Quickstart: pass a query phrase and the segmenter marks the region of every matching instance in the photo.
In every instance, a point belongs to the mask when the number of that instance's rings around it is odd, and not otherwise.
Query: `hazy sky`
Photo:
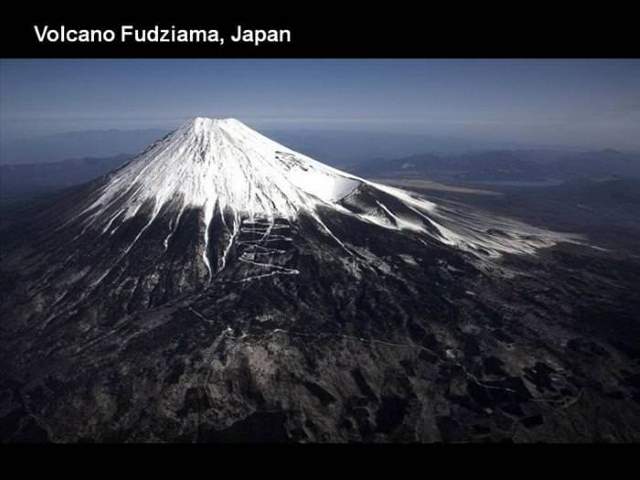
[[[236,117],[258,127],[291,127],[398,131],[529,143],[533,145],[562,145],[640,149],[640,60],[2,60],[0,64],[0,127],[3,141],[18,137],[78,130],[117,128],[121,129],[171,127],[190,116]]]

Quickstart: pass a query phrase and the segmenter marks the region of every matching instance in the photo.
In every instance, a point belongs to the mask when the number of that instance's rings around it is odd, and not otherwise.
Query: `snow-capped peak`
[[[114,174],[92,207],[105,206],[125,192],[130,194],[127,202],[128,216],[133,215],[145,201],[152,200],[157,213],[167,201],[177,201],[189,206],[212,210],[217,204],[220,209],[228,208],[239,213],[271,217],[294,217],[301,208],[311,209],[318,202],[331,203],[348,193],[359,184],[359,180],[315,161],[265,137],[236,119],[218,119],[198,117],[187,122],[163,139],[154,144],[123,168]]]
[[[231,212],[234,224],[229,227],[235,236],[243,219],[266,221],[273,226],[275,219],[294,220],[303,212],[315,220],[320,228],[347,251],[345,244],[325,225],[319,212],[320,206],[351,218],[387,229],[407,231],[468,252],[481,257],[495,257],[505,253],[532,253],[538,248],[551,245],[563,237],[509,220],[490,217],[463,209],[439,206],[415,194],[365,180],[325,165],[274,141],[232,118],[220,119],[197,117],[185,123],[176,130],[153,144],[122,168],[112,173],[79,216],[84,224],[83,232],[89,227],[113,234],[125,220],[134,216],[142,209],[148,220],[131,245],[151,226],[165,205],[179,212],[171,227],[175,231],[183,212],[188,208],[202,211],[204,237],[203,244],[206,252],[212,218]],[[210,272],[209,259],[204,252],[202,256]],[[233,241],[233,236],[225,250],[225,256]],[[163,242],[166,248],[171,233]]]

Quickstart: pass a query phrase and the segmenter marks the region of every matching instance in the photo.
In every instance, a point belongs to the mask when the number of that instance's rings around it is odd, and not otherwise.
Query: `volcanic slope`
[[[605,267],[583,274],[574,263],[605,261],[581,239],[490,215],[466,205],[431,201],[408,191],[377,184],[330,167],[268,139],[235,119],[196,118],[152,145],[121,168],[52,203],[12,230],[2,262],[2,338],[3,438],[10,440],[93,441],[322,441],[591,440],[602,434],[616,440],[637,439],[637,384],[630,363],[632,337],[604,338],[579,321],[594,307],[628,323],[631,310],[620,309],[609,294],[625,295],[627,283],[611,284]],[[596,431],[590,416],[597,412],[609,420]],[[607,395],[615,395],[621,404],[616,406]]]

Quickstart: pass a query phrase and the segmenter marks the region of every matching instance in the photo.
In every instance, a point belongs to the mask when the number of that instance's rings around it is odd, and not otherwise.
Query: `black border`
[[[230,445],[185,445],[181,444],[163,445],[14,445],[0,445],[6,471],[16,466],[16,473],[30,473],[32,469],[41,470],[49,476],[54,472],[68,474],[79,473],[84,477],[96,474],[107,477],[112,474],[129,476],[139,473],[147,477],[156,473],[168,478],[184,478],[191,475],[217,477],[258,475],[262,478],[274,475],[301,478],[336,478],[354,476],[358,478],[418,478],[457,477],[468,474],[470,478],[545,478],[565,476],[571,479],[583,472],[592,478],[600,474],[605,478],[622,476],[636,470],[637,445],[584,444],[580,445],[540,444],[521,445],[505,444],[400,444],[302,445],[298,444]]]
[[[214,2],[207,7],[187,2],[183,6],[172,4],[158,4],[142,13],[103,7],[83,15],[76,10],[64,12],[58,7],[47,13],[37,7],[3,16],[0,41],[1,57],[6,58],[640,58],[640,42],[637,38],[637,14],[622,9],[608,10],[599,5],[554,6],[550,8],[540,4],[520,3],[491,7],[483,3],[469,5],[457,2],[448,4],[433,3],[417,4],[410,8],[388,3],[349,7],[316,2],[294,8],[270,3],[262,12],[247,4],[242,11],[231,12]],[[240,24],[250,28],[286,28],[292,31],[292,43],[252,45],[227,42],[222,46],[214,44],[155,44],[115,43],[102,44],[38,43],[33,28],[34,24],[83,28],[119,28],[123,23],[143,27],[215,28],[228,35]]]

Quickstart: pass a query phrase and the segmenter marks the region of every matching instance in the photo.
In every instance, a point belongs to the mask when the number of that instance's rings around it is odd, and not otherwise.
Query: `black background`
[[[535,57],[572,58],[616,57],[621,58],[640,57],[637,14],[629,10],[606,10],[601,5],[547,6],[537,3],[515,3],[491,7],[480,2],[472,6],[461,3],[423,3],[410,8],[398,3],[347,8],[346,1],[341,6],[315,2],[294,8],[269,2],[269,8],[260,11],[247,4],[244,11],[225,9],[213,2],[207,7],[186,1],[181,4],[158,3],[141,13],[128,8],[118,10],[109,3],[84,13],[72,8],[66,14],[57,7],[45,13],[40,7],[31,6],[3,15],[0,46],[2,57],[30,57],[53,58],[60,57],[107,58],[130,57],[255,58],[527,58]],[[130,41],[98,44],[62,43],[38,43],[33,28],[34,24],[56,26],[63,24],[70,28],[113,28],[118,34],[120,25],[129,24],[140,27],[214,28],[229,36],[239,23],[248,28],[286,28],[292,31],[292,42],[288,44],[264,44],[257,46],[226,41],[224,45],[201,43],[157,43],[137,44]]]

